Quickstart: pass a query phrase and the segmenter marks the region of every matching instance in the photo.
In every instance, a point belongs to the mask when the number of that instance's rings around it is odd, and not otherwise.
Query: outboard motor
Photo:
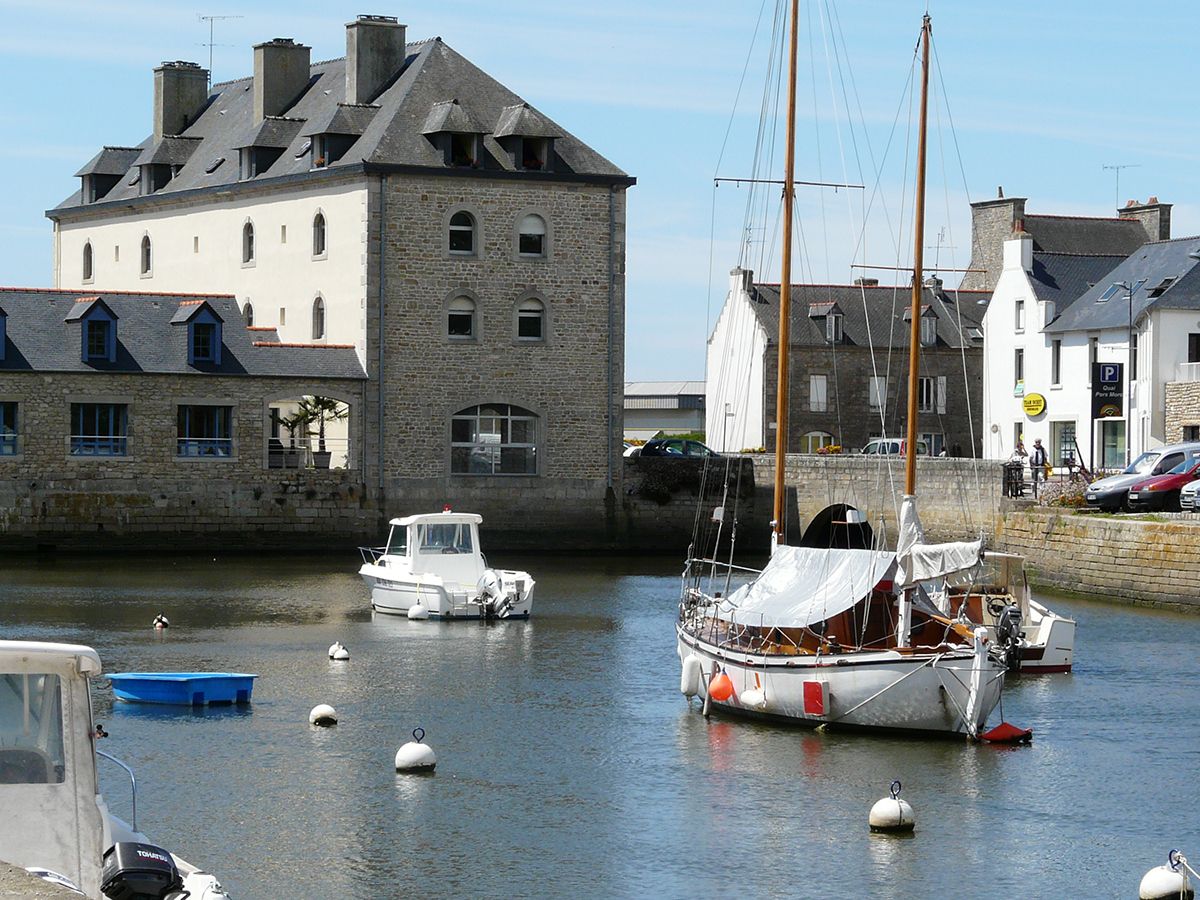
[[[152,845],[135,842],[118,842],[104,854],[101,882],[101,889],[105,897],[115,900],[163,900],[186,896],[183,890],[183,882],[175,862],[167,851]]]
[[[485,618],[502,618],[512,604],[512,599],[505,590],[501,576],[494,569],[487,569],[483,573],[477,584],[479,599]]]
[[[1016,671],[1020,669],[1022,640],[1021,623],[1022,617],[1020,607],[1010,604],[1005,606],[996,616],[996,642],[999,647],[1003,648],[1005,664],[1010,671]]]

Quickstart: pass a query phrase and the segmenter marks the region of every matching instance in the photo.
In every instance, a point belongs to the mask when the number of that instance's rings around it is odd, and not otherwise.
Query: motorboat
[[[513,619],[530,617],[535,582],[528,572],[490,568],[481,550],[479,536],[480,514],[454,512],[448,509],[440,513],[422,514],[392,519],[386,546],[360,549],[364,560],[359,573],[370,589],[372,607],[378,612],[420,618],[465,619]]]
[[[1008,647],[1007,662],[1011,670],[1027,674],[1063,673],[1072,671],[1076,626],[1075,620],[1059,615],[1033,599],[1022,555],[987,551],[980,571],[972,576],[968,583],[948,587],[946,604],[937,603],[944,613],[985,626],[994,643]]]
[[[0,801],[11,814],[0,818],[0,860],[63,880],[90,898],[132,896],[133,885],[153,881],[163,892],[143,896],[189,897],[193,900],[222,900],[229,897],[215,877],[157,846],[137,829],[136,781],[129,766],[95,746],[104,735],[93,723],[89,682],[103,671],[97,651],[86,646],[46,642],[0,641]],[[112,814],[98,789],[97,760],[111,761],[129,775],[133,796],[132,825]]]

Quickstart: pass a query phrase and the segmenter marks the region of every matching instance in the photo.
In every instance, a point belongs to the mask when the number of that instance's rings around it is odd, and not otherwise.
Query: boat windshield
[[[63,782],[65,768],[60,677],[52,674],[16,673],[0,675],[0,784],[46,784]]]
[[[438,523],[436,524],[423,524],[418,526],[417,534],[418,545],[421,553],[473,553],[470,523]]]
[[[407,551],[406,541],[407,535],[407,527],[392,526],[390,530],[385,554],[393,556],[407,556]]]

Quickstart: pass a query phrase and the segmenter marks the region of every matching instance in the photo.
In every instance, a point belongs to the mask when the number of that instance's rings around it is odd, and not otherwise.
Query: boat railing
[[[365,564],[377,565],[381,564],[381,559],[386,553],[388,547],[365,547],[359,546],[360,554]]]
[[[137,832],[137,785],[135,775],[131,767],[119,759],[104,751],[97,749],[96,751],[97,755],[106,759],[113,763],[125,771],[129,778],[131,787],[132,809],[132,819],[131,823],[133,831]]]

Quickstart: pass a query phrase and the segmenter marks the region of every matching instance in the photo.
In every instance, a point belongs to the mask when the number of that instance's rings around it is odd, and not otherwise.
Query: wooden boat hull
[[[677,625],[678,653],[681,661],[694,654],[700,661],[700,696],[715,673],[723,671],[733,681],[733,694],[722,702],[710,697],[711,708],[721,712],[785,722],[801,726],[841,728],[950,737],[977,737],[999,701],[1006,669],[986,655],[980,665],[970,649],[956,649],[941,653],[884,651],[818,656],[763,655],[720,648],[699,638]],[[972,675],[977,675],[977,700],[970,702]],[[754,699],[744,703],[744,695]]]

